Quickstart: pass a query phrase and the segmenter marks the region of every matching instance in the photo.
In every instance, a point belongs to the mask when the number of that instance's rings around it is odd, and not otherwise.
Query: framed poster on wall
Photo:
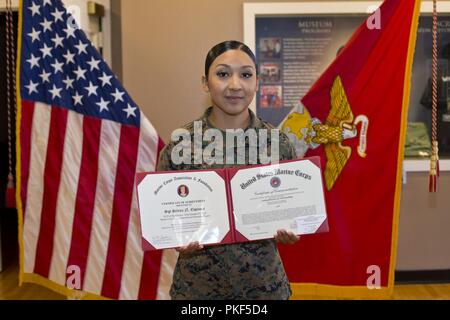
[[[359,25],[374,11],[379,7],[382,1],[349,2],[328,2],[276,3],[244,3],[244,41],[256,54],[260,70],[260,85],[258,94],[251,107],[260,117],[277,127],[299,102],[322,73],[328,67]],[[429,171],[429,160],[431,128],[431,100],[430,87],[432,43],[431,29],[432,25],[432,1],[423,1],[421,10],[413,68],[410,103],[408,118],[409,122],[405,152],[405,171]],[[438,25],[439,39],[439,112],[438,117],[441,170],[450,170],[450,85],[450,16],[450,1],[438,1],[439,19]]]

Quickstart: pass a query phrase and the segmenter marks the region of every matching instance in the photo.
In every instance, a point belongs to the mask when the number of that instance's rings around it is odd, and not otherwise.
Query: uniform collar
[[[245,131],[252,128],[260,128],[262,127],[262,123],[260,119],[256,116],[252,110],[248,109],[249,115],[250,116],[249,120],[249,124],[247,127],[244,131]],[[208,129],[212,128],[217,129],[209,120],[209,116],[212,112],[213,108],[212,106],[206,110],[201,118],[206,127],[206,129]]]

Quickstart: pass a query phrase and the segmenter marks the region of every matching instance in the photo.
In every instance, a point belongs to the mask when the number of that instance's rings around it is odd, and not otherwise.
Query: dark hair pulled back
[[[207,79],[208,77],[210,68],[215,59],[222,54],[230,50],[239,50],[244,52],[251,58],[255,65],[256,70],[256,74],[259,75],[258,65],[257,64],[255,55],[249,47],[243,43],[235,40],[225,41],[220,43],[216,45],[208,52],[205,63],[205,75]]]

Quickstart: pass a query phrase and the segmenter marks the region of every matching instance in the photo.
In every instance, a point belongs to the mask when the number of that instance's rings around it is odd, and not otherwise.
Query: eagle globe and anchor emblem
[[[344,140],[357,138],[359,132],[359,144],[357,150],[358,155],[363,158],[366,158],[367,138],[369,119],[364,115],[359,115],[355,119],[340,77],[338,75],[334,81],[330,92],[331,104],[330,112],[324,124],[318,118],[312,118],[308,110],[301,104],[297,105],[283,121],[280,126],[281,131],[285,133],[293,143],[295,147],[297,155],[303,157],[309,149],[315,149],[323,144],[327,161],[325,167],[324,176],[327,190],[331,191],[336,182],[350,158],[352,151],[351,147],[343,145]],[[361,122],[361,128],[358,133],[357,125]]]
[[[279,188],[281,184],[281,179],[278,177],[273,177],[270,181],[270,186],[271,184],[272,188]]]

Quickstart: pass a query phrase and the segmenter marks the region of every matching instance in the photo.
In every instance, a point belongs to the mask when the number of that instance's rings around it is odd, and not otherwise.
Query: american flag
[[[73,20],[60,0],[23,0],[21,8],[19,59],[20,88],[18,154],[19,216],[20,220],[21,266],[20,281],[39,283],[65,294],[72,293],[66,286],[79,269],[79,289],[86,293],[114,299],[151,299],[156,297],[161,257],[161,253],[144,253],[141,248],[140,231],[134,185],[135,173],[141,171],[154,171],[159,152],[163,145],[156,131],[134,102],[82,31],[73,25]]]

